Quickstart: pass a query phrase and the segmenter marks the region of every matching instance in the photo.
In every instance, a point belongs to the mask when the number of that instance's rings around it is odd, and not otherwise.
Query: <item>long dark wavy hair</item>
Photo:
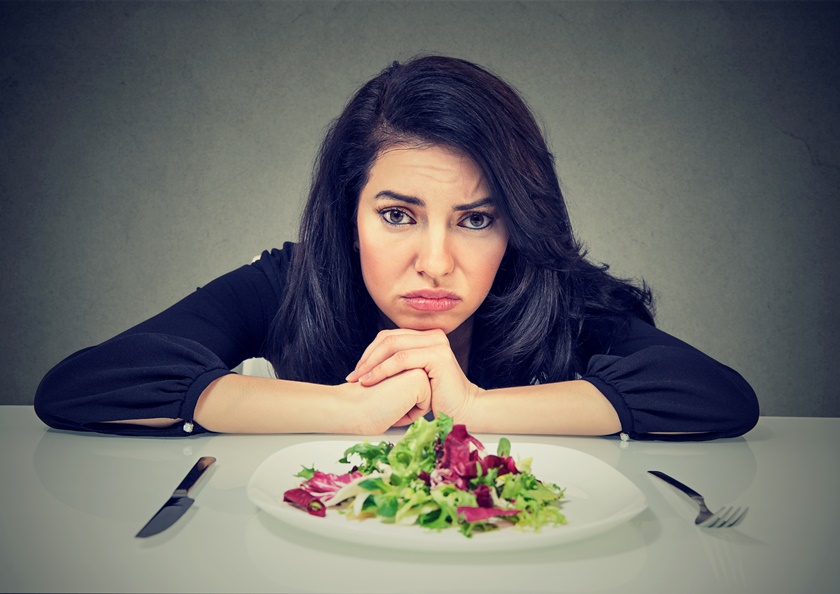
[[[342,383],[378,330],[378,312],[364,285],[358,254],[353,249],[355,215],[360,192],[379,151],[400,144],[441,145],[470,156],[481,171],[509,232],[509,243],[492,288],[475,317],[469,374],[472,381],[485,388],[567,380],[584,371],[579,356],[585,322],[591,317],[625,319],[632,314],[652,323],[652,295],[645,285],[638,286],[608,274],[607,266],[588,262],[584,248],[574,237],[551,153],[529,108],[512,87],[477,64],[449,57],[421,56],[402,64],[395,62],[359,89],[328,130],[317,157],[309,196],[302,217],[299,242],[295,249],[286,295],[270,332],[266,350],[279,378],[330,384]]]

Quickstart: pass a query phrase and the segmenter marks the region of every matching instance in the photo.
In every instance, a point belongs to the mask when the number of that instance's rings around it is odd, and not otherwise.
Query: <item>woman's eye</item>
[[[410,224],[412,221],[411,217],[406,213],[397,209],[387,209],[380,213],[384,220],[388,223],[394,225],[403,225]]]
[[[479,230],[487,228],[492,224],[494,219],[490,215],[483,213],[471,213],[461,221],[460,225],[468,229]]]

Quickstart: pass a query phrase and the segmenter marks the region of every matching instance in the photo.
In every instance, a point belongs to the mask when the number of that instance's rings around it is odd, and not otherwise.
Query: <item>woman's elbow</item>
[[[760,409],[757,396],[751,385],[741,376],[729,368],[729,384],[728,389],[724,389],[722,394],[717,394],[715,398],[719,403],[718,420],[717,419],[719,437],[737,437],[745,434],[755,427],[759,419]]]
[[[73,423],[67,418],[68,398],[68,392],[61,379],[54,368],[40,382],[35,394],[33,403],[35,412],[42,422],[52,428],[59,429],[68,429]]]

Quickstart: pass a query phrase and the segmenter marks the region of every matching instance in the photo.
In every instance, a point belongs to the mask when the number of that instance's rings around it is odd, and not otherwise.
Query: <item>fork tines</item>
[[[748,508],[732,507],[724,507],[709,518],[704,522],[699,525],[704,528],[731,528],[741,523],[748,512]]]

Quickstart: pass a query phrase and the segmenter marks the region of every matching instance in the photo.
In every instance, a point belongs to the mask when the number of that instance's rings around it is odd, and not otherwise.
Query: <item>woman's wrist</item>
[[[332,411],[325,420],[333,425],[333,430],[325,432],[357,435],[374,433],[364,424],[368,421],[362,413],[362,407],[361,390],[367,389],[359,384],[355,383],[345,383],[327,387],[330,393],[329,398],[333,399]]]
[[[480,388],[474,384],[469,384],[464,398],[457,408],[447,415],[453,418],[453,424],[463,424],[469,429],[480,424],[481,401],[487,390]]]

